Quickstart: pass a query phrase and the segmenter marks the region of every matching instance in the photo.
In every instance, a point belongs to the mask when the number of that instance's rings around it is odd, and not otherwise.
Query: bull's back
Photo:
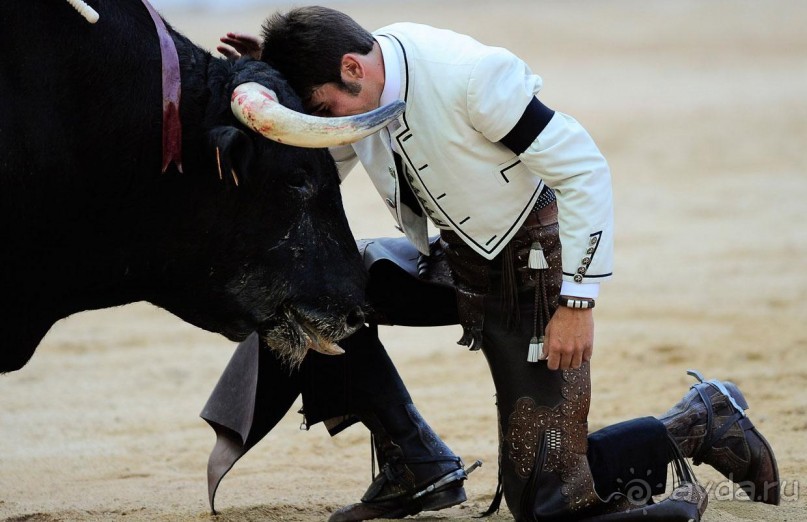
[[[158,42],[151,20],[139,0],[102,0],[93,3],[102,16],[96,25],[89,24],[64,1],[3,0],[0,5],[0,46],[4,53],[0,83],[0,162],[4,214],[12,207],[18,217],[24,215],[30,220],[49,208],[70,214],[71,206],[59,204],[64,199],[94,193],[100,187],[108,186],[111,175],[124,179],[132,169],[143,170],[144,151],[159,150],[161,109]]]
[[[96,25],[89,24],[63,0],[1,0],[0,5],[0,129],[0,257],[0,289],[6,312],[0,320],[0,329],[5,333],[0,349],[0,372],[15,370],[23,365],[54,321],[76,311],[65,303],[92,292],[88,274],[103,277],[93,266],[99,252],[107,252],[122,199],[133,192],[133,180],[159,175],[161,140],[161,88],[159,46],[153,23],[139,0],[100,0],[92,3],[102,16]]]

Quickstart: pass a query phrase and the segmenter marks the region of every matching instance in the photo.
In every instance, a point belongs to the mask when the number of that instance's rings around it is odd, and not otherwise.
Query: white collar
[[[381,49],[385,72],[385,82],[383,91],[380,98],[380,105],[383,106],[400,99],[401,87],[401,74],[400,63],[397,51],[389,38],[383,37],[376,39]]]

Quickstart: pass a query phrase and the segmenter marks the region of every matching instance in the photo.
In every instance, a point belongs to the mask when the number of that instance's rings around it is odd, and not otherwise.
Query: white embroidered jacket
[[[400,70],[400,98],[406,102],[405,114],[386,129],[350,146],[331,150],[343,178],[359,158],[405,234],[421,252],[428,253],[425,216],[429,216],[436,227],[454,229],[473,250],[489,260],[499,254],[520,227],[536,200],[545,183],[555,191],[558,202],[564,278],[569,283],[597,283],[611,277],[613,253],[613,216],[610,174],[606,161],[587,132],[571,117],[557,111],[532,144],[518,156],[500,142],[514,127],[543,83],[524,62],[505,49],[486,46],[467,36],[418,24],[400,23],[381,28],[373,34],[382,45],[386,66],[397,63]],[[401,203],[395,164],[391,148],[400,154],[407,178],[425,213],[420,218]],[[386,55],[393,49],[397,60]]]

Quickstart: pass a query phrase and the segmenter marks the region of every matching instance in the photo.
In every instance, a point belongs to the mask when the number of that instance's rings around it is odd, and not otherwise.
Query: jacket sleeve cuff
[[[572,297],[596,299],[599,295],[600,283],[578,283],[571,281],[563,281],[561,286],[560,295]]]

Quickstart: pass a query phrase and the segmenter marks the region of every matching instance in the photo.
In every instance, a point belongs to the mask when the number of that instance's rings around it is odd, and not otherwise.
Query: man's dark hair
[[[347,92],[351,91],[341,78],[341,58],[348,53],[368,54],[372,50],[374,42],[372,35],[346,14],[332,9],[318,6],[308,6],[290,10],[287,14],[276,13],[267,19],[262,26],[263,45],[262,60],[279,70],[303,100],[308,100],[314,89],[326,83],[334,82]]]

